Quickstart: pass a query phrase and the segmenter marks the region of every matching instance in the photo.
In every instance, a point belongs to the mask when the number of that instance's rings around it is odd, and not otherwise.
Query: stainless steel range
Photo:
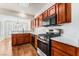
[[[41,39],[39,39],[38,42],[38,49],[41,53],[40,54],[44,55],[45,57],[45,55],[49,56],[50,54],[50,45],[49,41],[45,41]]]
[[[38,48],[37,49],[38,55],[43,56],[50,56],[51,54],[51,42],[50,38],[53,37],[61,36],[60,35],[61,30],[60,32],[59,30],[59,32],[54,34],[51,30],[50,32],[48,32],[45,34],[39,34],[38,43]]]

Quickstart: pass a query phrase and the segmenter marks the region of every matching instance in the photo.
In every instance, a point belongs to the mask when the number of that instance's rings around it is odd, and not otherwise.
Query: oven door
[[[50,55],[49,52],[49,44],[46,43],[39,40],[38,41],[38,47],[42,52],[48,56]]]

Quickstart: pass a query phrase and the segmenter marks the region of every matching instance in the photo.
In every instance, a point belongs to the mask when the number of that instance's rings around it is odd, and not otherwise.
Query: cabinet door
[[[69,45],[59,42],[53,40],[51,43],[51,46],[54,47],[55,47],[60,50],[70,55],[75,56],[76,49],[75,48],[75,47]]]
[[[17,45],[16,42],[16,35],[14,34],[12,34],[12,46]]]
[[[71,21],[71,3],[66,3],[66,23],[70,23]]]
[[[36,21],[35,24],[36,22],[36,27],[38,27],[38,16],[35,21]]]
[[[47,9],[44,13],[43,11],[43,20],[48,17],[48,13]]]
[[[42,25],[42,13],[39,17],[39,27],[43,26]]]
[[[17,42],[17,44],[23,44],[24,42],[24,38],[23,34],[17,34],[16,40]]]
[[[55,5],[54,5],[48,9],[48,16],[52,16],[51,15],[55,14]]]
[[[35,40],[34,45],[36,49],[37,47],[37,42],[38,36],[36,34],[35,37],[34,42]]]
[[[66,22],[65,19],[65,15],[66,17],[65,12],[66,9],[65,8],[65,3],[59,3],[59,5],[58,3],[56,7],[57,13],[57,24],[61,24]]]
[[[37,20],[38,24],[38,28],[39,26],[39,16]]]
[[[63,52],[62,51],[55,48],[52,48],[53,52],[52,51],[53,54],[51,55],[56,56],[69,56],[69,55]]]
[[[30,34],[28,33],[26,34],[24,34],[24,43],[30,43]]]

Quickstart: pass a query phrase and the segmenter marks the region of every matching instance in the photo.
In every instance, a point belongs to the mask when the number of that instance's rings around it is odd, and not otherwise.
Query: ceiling
[[[13,15],[14,17],[14,15],[18,16],[18,15],[22,17],[31,16],[33,17],[34,16],[43,8],[49,3],[0,3],[0,14]]]

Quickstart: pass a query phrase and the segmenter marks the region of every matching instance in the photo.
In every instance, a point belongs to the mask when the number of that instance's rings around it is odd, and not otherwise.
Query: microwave
[[[56,20],[56,14],[55,14],[53,15],[52,15],[43,20],[43,26],[52,26],[57,25],[57,20],[56,22],[57,18]]]

